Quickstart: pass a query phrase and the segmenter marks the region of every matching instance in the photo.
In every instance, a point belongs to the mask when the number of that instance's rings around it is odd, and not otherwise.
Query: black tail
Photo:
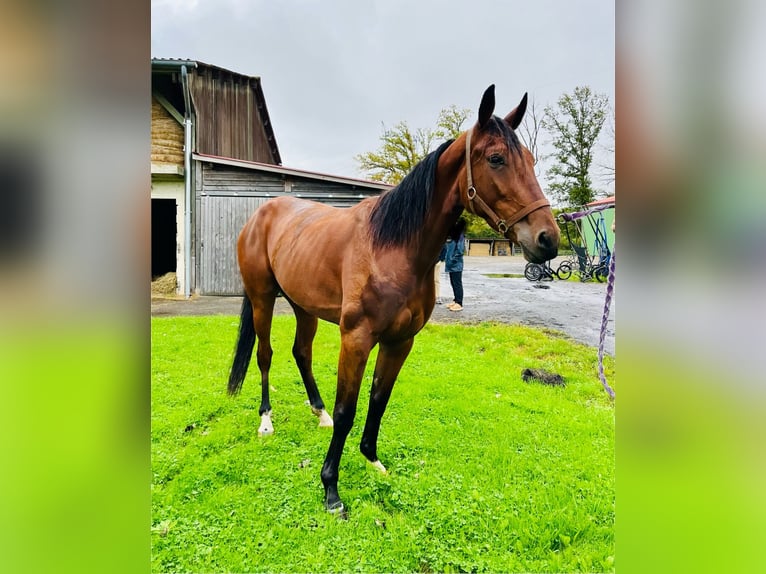
[[[243,300],[240,318],[239,334],[228,384],[228,394],[233,395],[239,392],[241,388],[249,366],[256,338],[253,320],[253,314],[252,303],[245,293]]]

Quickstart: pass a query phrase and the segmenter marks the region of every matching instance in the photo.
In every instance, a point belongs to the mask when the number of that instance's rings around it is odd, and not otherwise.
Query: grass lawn
[[[415,346],[400,375],[381,426],[378,453],[390,475],[380,475],[358,451],[376,352],[371,355],[361,392],[355,425],[349,436],[340,467],[339,492],[349,510],[349,521],[339,520],[322,510],[323,490],[319,475],[332,431],[318,428],[291,354],[295,318],[278,315],[271,334],[274,353],[271,375],[274,436],[258,438],[260,385],[254,357],[241,395],[231,399],[225,390],[239,320],[235,317],[152,318],[152,570],[156,572],[605,572],[614,571],[614,407],[598,380],[596,350],[572,342],[555,333],[508,325],[428,325],[415,339]],[[339,342],[338,327],[320,322],[314,349],[314,369],[324,401],[332,412]],[[525,367],[549,369],[566,377],[565,388],[522,382],[520,372]],[[614,361],[607,356],[605,368],[610,383],[614,382]]]

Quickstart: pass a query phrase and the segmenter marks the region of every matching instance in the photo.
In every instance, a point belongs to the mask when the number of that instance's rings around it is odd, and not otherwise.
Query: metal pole
[[[191,293],[191,190],[191,153],[192,147],[191,143],[192,129],[191,112],[188,91],[189,91],[186,65],[181,65],[181,74],[185,105],[184,120],[184,171],[185,193],[185,203],[184,210],[185,214],[184,253],[184,297],[188,299]]]

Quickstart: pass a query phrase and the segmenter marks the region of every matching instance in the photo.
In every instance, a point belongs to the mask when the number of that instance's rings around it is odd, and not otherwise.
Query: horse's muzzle
[[[530,262],[540,264],[553,259],[558,255],[558,247],[559,239],[558,234],[552,234],[544,230],[538,233],[532,246],[527,245],[523,242],[520,243],[524,257]]]
[[[536,247],[547,255],[546,260],[553,259],[558,253],[559,236],[554,237],[546,231],[544,230],[538,233],[536,240]]]

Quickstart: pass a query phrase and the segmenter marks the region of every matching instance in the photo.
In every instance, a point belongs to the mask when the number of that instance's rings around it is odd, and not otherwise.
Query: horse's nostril
[[[538,245],[545,249],[550,249],[554,246],[551,238],[545,231],[541,231],[538,236]]]

